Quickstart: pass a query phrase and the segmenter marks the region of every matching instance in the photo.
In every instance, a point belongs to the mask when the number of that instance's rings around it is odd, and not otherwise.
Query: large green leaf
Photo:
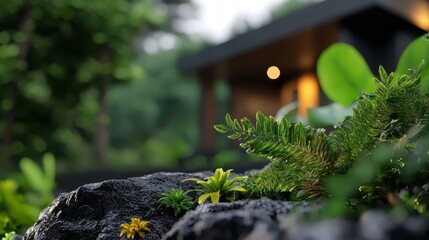
[[[346,116],[352,115],[353,109],[356,105],[354,104],[348,107],[345,107],[337,103],[333,103],[328,105],[308,110],[309,119],[310,125],[319,127],[328,126],[332,126],[339,123],[344,120]]]
[[[327,96],[332,100],[339,103],[344,106],[350,105],[353,101],[359,97],[362,92],[370,93],[374,91],[376,87],[373,79],[373,75],[367,64],[361,54],[352,46],[342,43],[335,43],[323,52],[318,61],[317,66],[317,72],[321,87]]]
[[[23,158],[20,162],[20,168],[31,187],[36,190],[43,193],[49,191],[48,187],[46,186],[46,182],[44,174],[41,169],[35,162],[28,158]]]
[[[404,51],[401,56],[396,69],[396,73],[401,74],[407,74],[410,69],[414,69],[418,67],[422,60],[425,60],[426,64],[421,73],[422,79],[422,83],[421,85],[422,89],[425,93],[429,93],[429,41],[424,37],[420,37],[413,41]]]

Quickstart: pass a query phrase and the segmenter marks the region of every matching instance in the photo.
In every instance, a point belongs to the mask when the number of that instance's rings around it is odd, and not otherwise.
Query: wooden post
[[[104,165],[107,163],[107,153],[109,145],[109,125],[110,121],[109,117],[108,100],[108,89],[109,81],[108,76],[101,76],[98,83],[98,95],[99,110],[96,117],[96,126],[95,147],[96,157],[97,163]],[[101,64],[107,64],[111,59],[111,51],[107,44],[102,47],[100,53],[99,60]]]
[[[201,113],[201,149],[204,153],[211,154],[215,152],[216,142],[216,132],[213,127],[217,122],[218,105],[217,104],[214,91],[214,77],[211,71],[205,71],[199,73],[202,91]]]

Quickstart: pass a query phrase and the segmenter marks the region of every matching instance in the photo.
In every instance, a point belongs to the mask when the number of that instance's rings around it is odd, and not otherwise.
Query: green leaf
[[[210,191],[215,191],[217,188],[216,183],[215,183],[211,181],[207,181],[207,182],[202,180],[198,180],[200,181],[197,181],[197,183],[203,186],[209,190]]]
[[[335,43],[323,52],[318,61],[317,66],[317,72],[321,87],[325,93],[330,99],[339,103],[344,106],[350,105],[353,101],[359,97],[362,91],[369,93],[374,92],[376,88],[371,71],[361,54],[352,46],[342,43]]]
[[[234,178],[230,180],[228,180],[225,184],[225,188],[229,188],[234,182],[238,181],[242,181],[248,179],[248,177],[246,176],[239,176]]]
[[[191,181],[193,181],[197,183],[198,184],[202,185],[208,189],[213,189],[213,186],[209,183],[205,181],[195,178],[187,178],[189,179],[182,180],[182,182]],[[197,190],[196,188],[195,190]]]
[[[265,117],[262,112],[258,111],[256,114],[256,118],[257,122],[260,122],[258,123],[263,124],[265,119]]]
[[[241,119],[241,123],[243,127],[243,130],[249,133],[252,132],[254,127],[253,126],[253,125],[248,118],[244,117],[246,118]]]
[[[385,81],[387,80],[388,76],[385,69],[381,66],[379,66],[379,75],[382,80]]]
[[[233,123],[234,121],[234,128],[232,128],[236,131],[241,131],[241,127],[237,119],[234,119]]]
[[[42,171],[36,163],[35,163],[31,160],[27,158],[23,158],[20,162],[20,166],[21,170],[28,181],[32,188],[40,192],[46,192],[47,190],[45,184],[45,180],[44,175]]]
[[[227,126],[223,125],[215,125],[214,128],[215,130],[221,133],[225,133],[229,132],[229,130]]]
[[[208,176],[208,181],[207,181],[211,188],[211,190],[220,189],[219,180],[220,179],[215,176],[210,176],[209,178]]]
[[[202,204],[206,201],[209,196],[210,198],[210,193],[205,193],[201,195],[198,199],[198,204]]]
[[[218,168],[215,170],[215,175],[213,176],[217,179],[221,179],[221,178],[224,173],[223,169],[222,168]]]
[[[226,172],[224,172],[219,181],[221,188],[224,188],[231,171],[233,171],[233,169],[231,169],[227,170]]]
[[[396,69],[396,73],[400,75],[402,74],[406,74],[410,71],[408,70],[417,68],[423,59],[427,63],[429,63],[429,41],[424,37],[420,37],[415,40],[410,44],[408,46],[404,51],[401,56]],[[421,84],[422,89],[425,93],[429,93],[429,64],[426,64],[423,68],[421,73],[422,79],[422,86]]]
[[[202,181],[200,179],[196,178],[188,178],[183,180],[182,181],[182,182],[191,181],[196,181],[194,182]]]
[[[230,115],[231,114],[226,114],[226,118],[225,116],[226,120],[226,123],[229,128],[233,128],[234,127],[234,123]]]
[[[219,203],[220,195],[220,191],[216,191],[218,192],[214,192],[210,193],[211,202],[214,203]]]
[[[235,140],[241,137],[242,134],[238,132],[236,132],[230,135],[228,135],[228,138]]]
[[[45,177],[46,183],[50,189],[51,192],[54,189],[55,185],[56,166],[55,161],[54,155],[51,153],[46,153],[43,157],[43,166],[46,178]]]
[[[423,76],[422,74],[421,83],[421,88],[424,93],[429,93],[429,75]]]
[[[246,188],[245,190],[242,186],[233,186],[227,189],[229,190],[225,191],[227,192],[235,191],[246,192]]]
[[[325,126],[332,126],[341,122],[345,119],[346,116],[348,116],[352,115],[355,104],[352,105],[348,107],[344,107],[341,105],[337,103],[333,103],[328,105],[308,110],[309,120],[311,125],[320,127]]]
[[[428,63],[429,58],[429,42],[426,38],[422,37],[420,37],[411,42],[404,51],[401,56],[396,69],[396,73],[400,74],[407,74],[409,73],[409,69],[413,69],[417,68],[422,61],[423,60]]]

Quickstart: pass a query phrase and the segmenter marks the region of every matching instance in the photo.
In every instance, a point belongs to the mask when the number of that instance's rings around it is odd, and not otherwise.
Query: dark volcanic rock
[[[270,199],[260,199],[258,200],[248,200],[238,201],[231,203],[209,204],[199,206],[196,210],[188,212],[172,229],[171,231],[164,236],[163,240],[177,240],[181,239],[192,240],[220,240],[251,239],[258,240],[262,239],[267,240],[282,239],[285,234],[281,224],[283,218],[292,211],[297,211],[302,213],[310,209],[306,202],[296,205],[287,202],[268,200]]]
[[[193,174],[177,173],[158,173],[142,177],[119,180],[111,180],[98,183],[85,185],[70,193],[61,195],[42,213],[39,219],[27,232],[23,240],[102,240],[125,239],[125,237],[119,238],[122,223],[130,222],[132,216],[151,222],[147,225],[151,230],[145,239],[152,240],[291,240],[341,240],[345,239],[360,240],[397,240],[404,239],[425,240],[429,239],[429,219],[420,217],[410,217],[404,220],[396,220],[383,213],[373,211],[365,212],[357,222],[341,219],[337,219],[305,224],[297,222],[293,217],[304,214],[322,206],[319,201],[314,205],[304,202],[298,204],[267,199],[249,200],[243,200],[230,203],[210,204],[204,204],[189,212],[179,220],[173,214],[171,210],[160,207],[159,199],[162,193],[172,189],[181,187],[184,191],[199,187],[191,181],[181,183],[182,180],[190,177],[203,178],[214,173],[206,172]]]
[[[193,181],[180,182],[184,179],[192,177],[203,178],[214,173],[206,172],[193,174],[177,173],[158,173],[141,177],[119,180],[112,180],[82,186],[76,190],[58,197],[40,216],[38,221],[28,230],[23,239],[28,240],[86,240],[103,239],[107,240],[120,239],[119,234],[121,230],[120,224],[130,222],[131,217],[137,217],[151,222],[147,226],[152,230],[145,239],[152,240],[159,240],[174,224],[178,220],[169,209],[160,208],[159,200],[162,193],[172,189],[181,187],[184,191],[198,187]]]
[[[300,214],[307,212],[311,209],[308,204],[294,204],[264,199],[258,200],[240,201],[215,205],[210,204],[200,206],[196,209],[187,213],[161,240],[342,240],[346,239],[355,240],[400,240],[404,239],[423,240],[429,239],[429,219],[420,217],[411,217],[404,220],[396,220],[381,212],[371,211],[364,213],[358,222],[341,219],[328,220],[312,223],[300,223],[288,213],[293,212]]]
[[[429,219],[415,216],[400,220],[396,220],[381,212],[375,211],[368,211],[362,215],[357,223],[341,219],[329,220],[308,224],[283,224],[283,228],[288,230],[285,239],[294,240],[339,240],[343,239],[362,240],[406,240],[410,239],[417,240],[425,240],[429,239]]]

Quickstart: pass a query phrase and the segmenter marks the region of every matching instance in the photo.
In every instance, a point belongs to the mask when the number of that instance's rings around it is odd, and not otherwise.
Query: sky
[[[183,23],[182,27],[187,33],[199,35],[205,39],[213,43],[219,43],[227,40],[231,37],[231,33],[236,23],[241,21],[244,19],[253,27],[258,27],[266,23],[270,20],[270,15],[271,9],[285,0],[193,0],[197,8],[195,19]]]
[[[247,22],[251,28],[257,28],[268,23],[271,19],[270,14],[275,7],[288,0],[192,0],[196,8],[194,10],[186,4],[182,4],[178,9],[184,20],[180,20],[173,23],[176,30],[189,34],[213,44],[218,44],[227,41],[232,37],[233,31],[241,23]],[[143,48],[148,54],[153,54],[160,50],[168,50],[175,47],[177,40],[173,34],[161,33],[156,33],[143,41]]]

